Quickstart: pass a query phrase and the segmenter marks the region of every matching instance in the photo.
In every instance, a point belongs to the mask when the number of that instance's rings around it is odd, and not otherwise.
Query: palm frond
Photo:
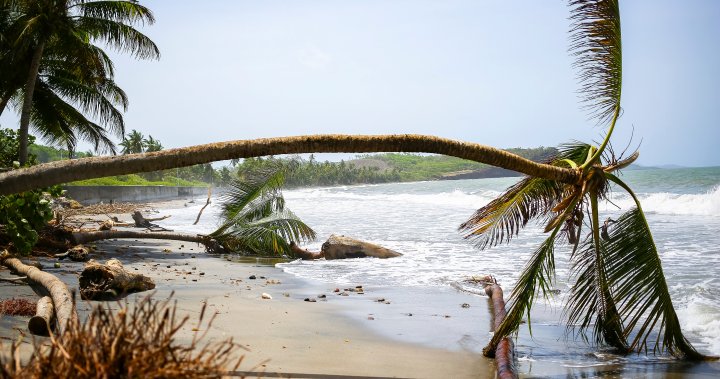
[[[224,226],[213,233],[212,237],[233,251],[247,252],[262,255],[291,255],[289,241],[306,241],[314,239],[316,235],[314,231],[290,211],[286,210],[255,221],[247,223],[232,223]]]
[[[616,301],[611,292],[611,282],[606,271],[608,260],[607,253],[599,234],[599,229],[597,213],[597,198],[590,194],[591,198],[592,216],[589,227],[591,231],[585,239],[580,248],[571,256],[572,268],[572,275],[575,279],[566,311],[568,322],[568,328],[576,327],[579,333],[584,337],[592,325],[593,329],[591,334],[596,344],[608,344],[623,352],[628,352],[628,345],[623,330],[622,321],[616,305]]]
[[[608,234],[609,240],[606,244],[608,280],[616,287],[614,293],[626,322],[625,335],[634,335],[630,348],[648,351],[648,340],[654,331],[658,334],[652,349],[654,353],[668,352],[674,356],[694,360],[699,360],[705,358],[702,354],[698,353],[684,336],[670,296],[663,272],[660,258],[645,216],[635,195],[630,191],[638,206],[623,214],[613,225]],[[627,186],[615,176],[613,181],[630,190]]]
[[[481,249],[494,246],[500,243],[509,242],[531,219],[548,215],[556,203],[563,199],[563,188],[562,184],[546,179],[528,177],[513,185],[503,194],[475,212],[473,216],[458,228],[462,231],[467,232],[465,239],[474,239],[477,247]]]
[[[151,39],[136,29],[131,26],[118,22],[95,17],[83,17],[76,20],[77,25],[77,29],[85,31],[90,35],[92,39],[103,41],[117,50],[121,52],[127,52],[139,59],[159,59],[160,55],[159,49]]]
[[[270,203],[269,207],[276,210],[282,210],[284,206],[284,199],[280,193],[280,189],[284,183],[284,173],[280,167],[273,167],[265,170],[259,170],[249,174],[241,180],[237,179],[232,181],[228,190],[221,199],[223,206],[222,217],[227,220],[231,220],[240,216],[240,219],[251,220],[258,218],[257,214],[247,210],[247,206],[258,199],[264,198],[265,201]],[[268,214],[264,212],[260,212],[258,217],[264,217]],[[258,209],[262,208],[258,203],[251,209]]]
[[[570,50],[575,57],[575,65],[579,70],[580,92],[586,107],[592,118],[596,118],[600,124],[606,122],[619,115],[622,77],[622,52],[620,14],[617,0],[570,0],[569,5],[571,9]]]
[[[151,10],[139,4],[135,1],[91,1],[78,3],[79,11],[84,17],[93,17],[111,20],[124,23],[143,23],[152,24],[156,21]]]
[[[537,296],[537,289],[539,288],[544,298],[549,299],[552,292],[555,275],[554,246],[559,228],[555,230],[535,251],[526,265],[511,294],[508,301],[511,305],[503,321],[484,350],[494,350],[499,342],[505,337],[517,332],[523,317],[528,316],[528,327],[532,332],[530,318],[531,308]]]

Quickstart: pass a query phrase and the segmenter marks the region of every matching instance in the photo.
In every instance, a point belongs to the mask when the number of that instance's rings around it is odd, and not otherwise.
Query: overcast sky
[[[157,24],[140,28],[158,44],[162,55],[160,61],[135,61],[126,56],[116,56],[116,80],[130,96],[130,108],[126,115],[127,130],[135,129],[159,139],[166,148],[226,140],[322,133],[379,134],[390,133],[421,133],[465,140],[501,147],[553,146],[569,140],[597,140],[603,131],[579,108],[576,79],[567,50],[569,22],[566,1],[350,0],[156,1],[140,1],[154,11]],[[634,125],[636,144],[642,139],[640,164],[647,165],[676,164],[694,166],[720,165],[720,73],[720,1],[625,0],[621,4],[624,61],[623,114],[614,140],[617,150],[624,148]],[[1,125],[17,128],[16,117],[5,114]]]

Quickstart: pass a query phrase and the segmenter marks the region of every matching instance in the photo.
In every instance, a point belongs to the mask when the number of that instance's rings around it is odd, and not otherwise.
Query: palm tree
[[[484,351],[486,355],[492,355],[498,343],[506,336],[516,333],[523,318],[528,317],[539,291],[546,298],[550,298],[555,278],[554,254],[556,245],[567,244],[572,246],[571,260],[574,282],[566,313],[568,325],[577,325],[580,333],[589,332],[597,344],[607,344],[616,348],[618,352],[647,351],[651,333],[658,333],[651,350],[656,353],[668,352],[674,356],[695,360],[705,358],[684,338],[665,280],[659,256],[639,201],[630,188],[615,175],[616,171],[628,165],[637,157],[637,153],[624,160],[616,158],[608,147],[611,136],[621,112],[622,56],[620,18],[617,0],[571,0],[571,49],[575,55],[585,104],[599,123],[609,125],[606,135],[599,147],[578,143],[563,146],[557,157],[548,163],[558,167],[566,167],[578,172],[580,180],[574,183],[566,183],[535,177],[528,177],[508,189],[504,194],[476,212],[461,228],[483,248],[507,242],[533,219],[545,220],[548,237],[535,251],[523,271],[510,296],[511,305],[507,316]],[[611,183],[630,193],[637,206],[615,220],[600,221],[598,203],[607,198]],[[588,231],[584,236],[580,233],[584,225]]]
[[[13,35],[14,57],[16,62],[27,62],[27,71],[22,102],[20,122],[20,153],[21,165],[25,162],[27,154],[27,138],[33,105],[33,98],[45,51],[49,50],[69,52],[78,56],[96,55],[108,58],[96,46],[92,45],[91,41],[103,41],[120,51],[127,51],[139,58],[155,58],[159,56],[157,48],[150,39],[131,26],[136,23],[154,23],[151,11],[134,1],[40,0],[2,0],[2,9],[9,9],[16,17],[12,20],[18,35]]]
[[[134,129],[123,139],[123,141],[119,144],[122,148],[122,154],[131,154],[144,153],[146,146],[146,140],[143,135],[143,134]]]
[[[314,239],[316,235],[314,231],[289,210],[285,208],[285,202],[281,189],[284,183],[285,173],[280,164],[250,173],[246,173],[245,179],[232,179],[228,192],[223,196],[222,225],[209,236],[231,251],[244,252],[261,255],[293,255],[288,241],[304,241]]]
[[[418,152],[447,155],[479,162],[562,183],[577,183],[582,178],[577,170],[559,166],[535,162],[503,150],[480,144],[432,136],[408,134],[398,135],[335,135],[331,134],[268,138],[213,143],[150,153],[86,158],[41,165],[0,174],[0,195],[20,192],[30,189],[91,178],[155,171],[239,158],[247,158],[271,155],[313,153]]]
[[[143,143],[145,147],[145,152],[154,152],[163,150],[164,147],[162,145],[159,140],[154,139],[150,134],[147,139],[143,139]]]

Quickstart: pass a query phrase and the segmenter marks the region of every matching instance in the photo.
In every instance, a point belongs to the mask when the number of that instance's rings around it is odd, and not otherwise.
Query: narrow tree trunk
[[[88,263],[82,272],[79,278],[79,287],[82,300],[103,300],[107,294],[114,299],[129,293],[138,292],[154,289],[155,285],[154,281],[150,278],[140,274],[131,273],[125,269],[119,260],[113,258],[102,264],[92,261]]]
[[[272,138],[215,143],[148,153],[86,158],[48,163],[0,174],[0,195],[15,193],[56,184],[107,176],[154,171],[224,160],[272,155],[321,152],[330,153],[403,152],[421,152],[448,155],[501,167],[533,176],[575,184],[580,178],[580,174],[575,170],[537,163],[502,150],[483,145],[430,136],[416,135],[383,135],[369,136],[347,135],[311,135],[305,136]]]
[[[33,54],[27,79],[25,89],[25,93],[20,121],[19,140],[19,161],[21,166],[26,164],[28,157],[28,143],[30,116],[34,91],[38,74],[44,46],[42,41],[36,48]]]
[[[514,364],[514,351],[513,344],[509,337],[504,337],[498,344],[494,351],[483,351],[484,355],[495,358],[497,370],[497,378],[504,379],[516,379],[518,376]],[[505,303],[503,297],[503,292],[500,286],[495,283],[485,286],[485,292],[490,298],[493,310],[493,326],[496,331],[499,328],[506,316]]]
[[[61,336],[67,328],[69,322],[77,322],[77,315],[71,294],[66,285],[53,275],[42,271],[36,267],[23,264],[18,258],[8,258],[7,250],[0,257],[1,264],[17,272],[18,274],[27,276],[28,279],[41,285],[49,292],[56,310],[56,315],[58,323],[58,331]]]
[[[42,336],[49,336],[54,326],[54,310],[52,300],[49,296],[44,296],[38,301],[36,309],[36,315],[31,318],[28,323],[28,329],[32,334]]]

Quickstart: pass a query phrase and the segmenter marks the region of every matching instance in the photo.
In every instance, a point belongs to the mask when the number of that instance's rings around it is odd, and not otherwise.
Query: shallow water
[[[302,189],[285,191],[287,206],[317,231],[319,240],[305,245],[311,250],[319,250],[322,243],[330,234],[342,234],[377,243],[403,253],[403,257],[388,260],[358,259],[335,261],[299,261],[277,264],[286,272],[316,282],[341,285],[362,284],[367,287],[384,287],[394,298],[410,307],[422,301],[422,311],[430,315],[447,313],[448,302],[439,301],[434,309],[432,296],[415,296],[424,293],[443,296],[467,276],[493,274],[508,294],[530,254],[545,237],[538,225],[531,225],[509,244],[480,251],[458,233],[457,227],[475,211],[518,180],[514,178],[499,178]],[[720,204],[720,168],[628,170],[623,177],[640,197],[660,252],[668,284],[686,335],[701,352],[720,355]],[[557,286],[562,294],[550,304],[537,304],[532,313],[533,338],[529,338],[526,327],[521,330],[518,346],[521,367],[530,375],[544,365],[561,363],[570,371],[573,365],[622,364],[624,368],[640,364],[639,372],[655,365],[666,365],[664,358],[637,356],[624,358],[596,352],[585,344],[566,340],[561,315],[569,273],[567,247],[556,250]],[[216,201],[206,210],[200,225],[188,228],[205,200],[199,200],[186,208],[170,211],[175,215],[162,223],[171,229],[206,233],[214,228],[219,207]],[[440,347],[480,351],[487,337],[474,332],[463,316],[455,319],[444,333],[451,336],[434,343]],[[611,195],[612,203],[605,204],[603,217],[615,217],[632,205],[631,198],[618,190]],[[390,330],[380,330],[397,338],[432,344],[422,338],[404,336]]]

